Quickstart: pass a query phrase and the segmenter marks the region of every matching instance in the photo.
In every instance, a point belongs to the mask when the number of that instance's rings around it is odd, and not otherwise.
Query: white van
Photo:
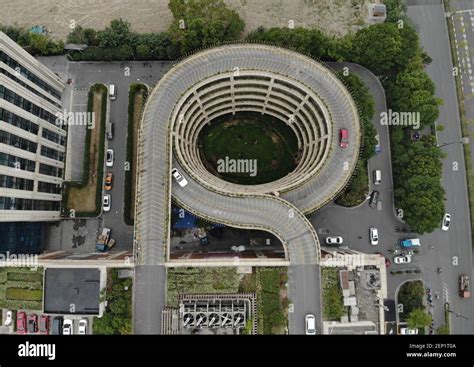
[[[109,87],[109,96],[111,100],[115,100],[116,98],[116,90],[115,85],[111,84]]]
[[[375,185],[379,185],[381,182],[381,170],[374,170],[373,173],[373,177],[374,183]]]

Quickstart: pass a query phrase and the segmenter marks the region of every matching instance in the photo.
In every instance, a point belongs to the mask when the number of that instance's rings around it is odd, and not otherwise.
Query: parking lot
[[[3,310],[2,315],[2,325],[0,329],[1,334],[39,335],[87,335],[92,334],[92,329],[93,317],[89,316],[66,316],[50,314],[46,315],[34,311],[26,310],[13,311],[7,310]]]

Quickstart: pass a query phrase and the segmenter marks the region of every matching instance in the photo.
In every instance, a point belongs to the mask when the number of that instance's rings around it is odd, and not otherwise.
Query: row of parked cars
[[[74,335],[74,321],[71,319],[64,319],[63,317],[57,316],[52,319],[47,315],[42,315],[39,317],[35,313],[27,315],[26,312],[20,311],[17,313],[16,322],[17,334],[36,334],[49,335],[47,334],[56,335]],[[88,328],[88,319],[80,319],[78,322],[78,335],[86,335]]]

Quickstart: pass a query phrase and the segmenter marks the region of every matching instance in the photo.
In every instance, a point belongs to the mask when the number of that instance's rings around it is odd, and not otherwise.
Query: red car
[[[36,334],[38,331],[38,318],[36,314],[32,314],[28,316],[28,320],[27,329],[29,334]]]
[[[339,132],[339,140],[340,140],[339,144],[341,148],[347,148],[349,145],[348,138],[349,140],[349,134],[347,129],[340,129]]]
[[[48,335],[49,333],[50,317],[45,315],[42,315],[39,320],[39,334]]]
[[[17,334],[26,334],[27,332],[27,317],[25,312],[18,312],[17,315],[16,322]]]

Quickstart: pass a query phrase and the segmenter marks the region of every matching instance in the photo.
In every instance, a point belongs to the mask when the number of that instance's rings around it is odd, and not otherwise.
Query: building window
[[[63,173],[63,171],[61,168],[48,165],[41,163],[40,164],[39,173],[42,174],[57,177],[62,177]]]
[[[15,114],[7,110],[0,108],[0,120],[1,120],[13,126],[18,127],[24,130],[33,134],[37,135],[39,129],[38,125]]]
[[[59,211],[60,207],[60,202],[58,201],[38,200],[17,198],[5,197],[0,197],[0,210],[24,210],[47,211]]]
[[[4,175],[0,175],[0,187],[19,190],[33,191],[34,183],[34,181],[32,180],[16,177]]]
[[[52,183],[50,183],[39,181],[38,184],[38,192],[48,193],[55,194],[59,194],[61,191],[61,185]]]
[[[52,148],[47,147],[43,145],[41,147],[41,155],[61,162],[64,160],[64,152],[61,152],[56,150]]]
[[[2,61],[12,69],[19,70],[22,76],[23,76],[56,98],[61,100],[61,93],[56,89],[41,79],[35,74],[31,72],[25,68],[19,63],[4,52],[0,50],[0,61]]]
[[[26,89],[38,96],[46,100],[57,107],[59,108],[63,107],[58,103],[56,102],[52,99],[41,93],[34,88],[33,88],[29,85],[25,83],[21,80],[6,70],[2,68],[1,67],[0,72],[0,73],[5,75],[10,79],[17,83]]]
[[[0,143],[1,143],[15,147],[24,150],[34,153],[36,153],[37,147],[37,143],[35,143],[26,139],[17,136],[8,132],[1,130],[0,131]]]
[[[42,137],[47,139],[57,144],[59,144],[63,146],[65,145],[65,137],[49,130],[48,130],[44,128],[42,130]]]
[[[35,171],[36,163],[33,161],[23,158],[17,157],[13,155],[1,152],[0,153],[0,165],[6,166],[17,169],[33,172]]]
[[[30,101],[17,94],[4,86],[0,85],[0,98],[1,98],[40,118],[45,120],[48,122],[57,126],[56,123],[57,117],[52,113],[34,104]]]

